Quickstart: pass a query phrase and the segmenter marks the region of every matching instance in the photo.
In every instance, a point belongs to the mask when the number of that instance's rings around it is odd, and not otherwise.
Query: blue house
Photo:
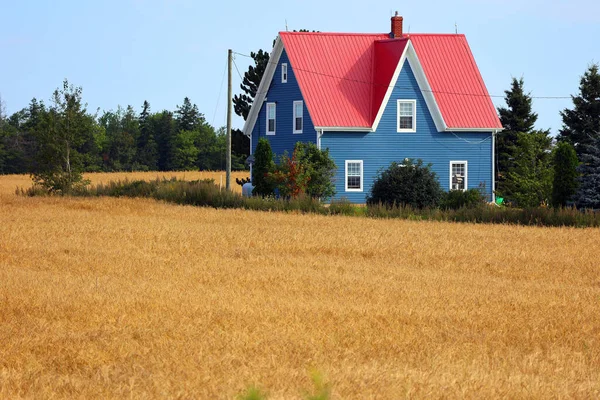
[[[292,152],[296,141],[312,142],[322,149],[328,148],[337,166],[335,181],[337,198],[346,198],[355,203],[365,203],[377,172],[394,161],[400,162],[406,158],[419,159],[431,164],[445,190],[463,190],[482,187],[490,201],[494,201],[494,137],[502,127],[464,35],[454,34],[406,34],[402,32],[403,18],[397,15],[391,21],[392,28],[389,34],[316,33],[281,32],[277,39],[255,100],[244,127],[244,133],[250,137],[253,153],[259,138],[267,137],[275,153]]]

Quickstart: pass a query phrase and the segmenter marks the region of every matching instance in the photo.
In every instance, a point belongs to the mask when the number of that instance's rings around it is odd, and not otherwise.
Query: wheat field
[[[311,386],[308,370],[318,369],[332,386],[332,398],[599,398],[600,390],[600,230],[441,223],[226,210],[171,205],[143,199],[88,198],[24,198],[13,195],[19,177],[0,177],[0,398],[232,398],[253,384],[267,391],[270,399],[297,399]],[[92,180],[124,178],[98,174]]]
[[[166,178],[167,179],[174,177],[185,180],[192,180],[213,179],[216,184],[225,187],[226,179],[224,171],[185,171],[163,172],[149,171],[151,172],[130,172],[96,173],[85,173],[83,178],[89,180],[91,184],[106,183],[110,181],[122,180],[126,179],[133,180],[149,180]],[[0,194],[4,193],[9,194],[14,193],[17,187],[26,188],[32,186],[32,181],[29,175],[0,175]],[[249,178],[250,174],[249,171],[232,171],[231,186],[233,191],[241,193],[241,187],[235,181],[236,178]]]

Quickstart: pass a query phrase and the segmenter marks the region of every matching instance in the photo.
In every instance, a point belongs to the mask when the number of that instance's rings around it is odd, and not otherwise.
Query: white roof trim
[[[424,98],[434,122],[438,131],[445,131],[447,127],[444,121],[440,110],[426,77],[423,69],[412,43],[409,39],[397,66],[385,96],[371,130],[376,131],[392,93],[397,83],[401,71],[404,65],[406,60],[408,60]]]
[[[283,49],[283,43],[280,37],[278,35],[273,49],[270,55],[269,62],[266,68],[257,91],[257,94],[252,105],[247,119],[242,130],[246,136],[250,136],[253,130],[257,120],[268,90],[270,86],[281,56]]]
[[[447,127],[445,131],[446,132],[489,132],[496,133],[504,130],[504,128],[451,128]]]
[[[388,87],[385,95],[377,114],[372,127],[372,131],[376,130],[382,117],[385,110],[385,107],[388,103],[405,61],[407,55],[407,51],[409,47],[410,41],[408,41],[406,45],[400,58]]]
[[[373,131],[371,127],[324,127],[316,126],[315,129],[318,130],[333,132],[371,132]]]

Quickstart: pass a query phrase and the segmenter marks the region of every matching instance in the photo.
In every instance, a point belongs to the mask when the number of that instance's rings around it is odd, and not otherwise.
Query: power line
[[[414,88],[394,85],[388,85],[348,78],[324,73],[317,71],[294,67],[293,70],[304,72],[316,75],[338,79],[358,83],[374,86],[379,86],[389,88],[393,87],[395,88],[409,90]],[[495,95],[471,93],[465,93],[433,90],[419,89],[422,92],[453,95],[462,96],[481,97],[502,98],[506,95]],[[533,99],[571,99],[571,96],[529,96]],[[253,58],[251,56],[242,53],[234,52],[234,54],[249,58]],[[277,63],[269,61],[267,64],[277,65]],[[257,92],[256,95],[260,94],[264,94],[267,92]]]
[[[241,74],[235,61],[235,58],[232,59],[234,60],[232,60],[236,70],[241,80],[243,81],[243,78]],[[237,54],[236,52],[235,54]]]
[[[220,98],[222,93],[224,80],[225,80],[225,76],[227,71],[227,63],[226,61],[222,77],[219,94],[217,99],[217,103],[216,103],[212,121],[211,125],[214,126],[214,121],[215,121],[218,108],[220,102]]]

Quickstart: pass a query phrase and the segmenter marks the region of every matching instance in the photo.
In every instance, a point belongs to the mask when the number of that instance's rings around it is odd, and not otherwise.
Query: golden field
[[[150,172],[127,172],[105,173],[88,173],[84,174],[84,178],[89,180],[91,184],[106,183],[110,181],[122,180],[126,179],[133,180],[151,180],[159,178],[165,178],[169,179],[173,177],[185,180],[191,180],[214,179],[215,184],[220,185],[222,180],[223,187],[225,187],[226,179],[224,171],[187,171],[159,172],[154,171]],[[25,188],[32,186],[32,181],[29,175],[0,175],[0,193],[12,194],[18,186]],[[249,171],[236,171],[232,173],[232,180],[231,185],[233,190],[241,193],[241,186],[237,185],[235,181],[236,178],[248,178],[250,175]]]
[[[333,398],[600,398],[600,230],[439,223],[209,209],[170,205],[148,200],[104,198],[24,198],[13,195],[17,178],[0,176],[0,398],[232,398],[253,384],[265,389],[271,399],[301,398],[304,389],[310,389],[309,369],[321,370],[333,388]]]

